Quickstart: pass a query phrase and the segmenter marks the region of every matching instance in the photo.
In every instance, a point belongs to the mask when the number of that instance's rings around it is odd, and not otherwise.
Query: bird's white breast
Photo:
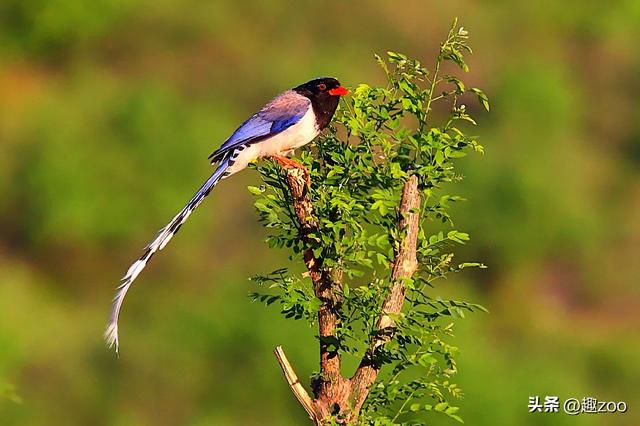
[[[250,145],[246,148],[238,153],[234,160],[234,164],[228,168],[229,175],[234,174],[247,167],[249,163],[260,158],[275,156],[283,156],[288,154],[294,150],[311,142],[319,133],[313,109],[310,106],[308,110],[305,114],[298,122],[285,130],[267,139]]]
[[[313,109],[310,106],[308,110],[305,114],[298,122],[280,133],[259,143],[260,151],[260,157],[266,157],[276,155],[285,155],[295,149],[310,143],[319,133]]]

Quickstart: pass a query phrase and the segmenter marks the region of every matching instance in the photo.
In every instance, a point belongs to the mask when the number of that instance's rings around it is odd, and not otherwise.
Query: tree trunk
[[[354,375],[349,380],[342,375],[340,354],[328,343],[334,337],[339,321],[340,300],[334,290],[342,288],[342,271],[323,267],[323,260],[315,257],[312,250],[308,249],[304,254],[304,260],[313,283],[315,294],[321,303],[318,312],[318,320],[320,340],[320,377],[313,386],[315,399],[311,398],[299,381],[280,345],[274,351],[288,383],[297,399],[306,410],[315,425],[324,425],[333,415],[340,424],[350,424],[355,422],[374,382],[380,369],[375,356],[377,350],[393,338],[395,325],[392,317],[401,312],[404,300],[405,289],[404,280],[412,277],[417,267],[416,248],[419,225],[420,194],[418,190],[418,179],[413,175],[404,185],[399,209],[399,225],[400,235],[404,235],[395,256],[391,274],[392,287],[388,295],[382,303],[382,310],[377,323],[377,332],[373,338]],[[311,236],[318,231],[318,223],[313,211],[313,206],[307,194],[306,179],[294,170],[287,172],[287,182],[291,196],[292,205],[300,226],[302,239],[309,245],[318,244]]]

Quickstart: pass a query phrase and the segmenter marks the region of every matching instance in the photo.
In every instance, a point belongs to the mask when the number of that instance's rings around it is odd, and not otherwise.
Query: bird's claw
[[[293,169],[297,169],[301,171],[304,175],[307,186],[310,186],[311,183],[309,171],[307,169],[304,165],[298,162],[283,156],[272,156],[272,158],[286,170]]]

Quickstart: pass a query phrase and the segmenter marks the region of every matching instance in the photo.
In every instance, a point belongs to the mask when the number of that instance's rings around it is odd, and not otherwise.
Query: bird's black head
[[[293,90],[301,94],[310,98],[315,97],[324,97],[344,95],[348,93],[341,85],[337,79],[328,77],[324,77],[322,78],[317,78],[296,87]]]
[[[328,125],[332,118],[338,105],[340,96],[348,94],[348,90],[343,87],[337,79],[325,77],[315,79],[294,88],[294,91],[310,99],[312,103],[313,108],[319,128],[322,129]]]

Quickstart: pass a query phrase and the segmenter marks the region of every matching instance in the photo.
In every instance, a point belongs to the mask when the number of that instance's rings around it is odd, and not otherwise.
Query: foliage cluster
[[[435,281],[468,267],[485,267],[477,262],[455,263],[451,246],[469,241],[468,234],[456,229],[449,211],[450,205],[463,199],[446,191],[445,185],[463,180],[454,168],[455,160],[465,156],[469,150],[483,153],[483,147],[459,124],[475,122],[459,99],[469,92],[488,110],[488,99],[479,88],[467,88],[461,78],[443,73],[444,64],[451,62],[467,72],[464,54],[470,52],[467,30],[454,23],[440,49],[434,69],[431,73],[416,60],[399,53],[388,52],[386,58],[375,57],[388,79],[385,88],[360,83],[335,116],[337,125],[319,139],[315,149],[301,152],[301,161],[310,171],[311,181],[310,194],[320,226],[319,235],[312,235],[314,255],[326,266],[342,270],[348,281],[341,289],[341,324],[332,345],[341,353],[360,358],[366,350],[380,314],[381,302],[390,288],[389,269],[402,237],[398,230],[398,207],[403,183],[412,175],[418,176],[423,199],[417,253],[419,267],[413,278],[404,282],[407,288],[405,308],[396,321],[395,339],[378,353],[386,366],[363,409],[361,421],[374,424],[394,424],[409,417],[407,413],[426,410],[440,412],[461,421],[451,399],[461,397],[462,391],[450,378],[456,371],[455,355],[458,349],[447,342],[452,335],[452,319],[483,308],[476,304],[434,297],[430,290]],[[257,167],[265,184],[248,189],[258,197],[255,203],[262,224],[272,231],[267,240],[270,247],[290,249],[292,259],[300,259],[308,248],[301,238],[288,189],[278,165],[268,163]],[[309,279],[302,274],[280,269],[268,275],[254,278],[264,291],[251,296],[269,305],[277,303],[286,317],[315,323],[319,301],[314,295]],[[448,105],[448,117],[437,126],[430,117],[436,102]]]

